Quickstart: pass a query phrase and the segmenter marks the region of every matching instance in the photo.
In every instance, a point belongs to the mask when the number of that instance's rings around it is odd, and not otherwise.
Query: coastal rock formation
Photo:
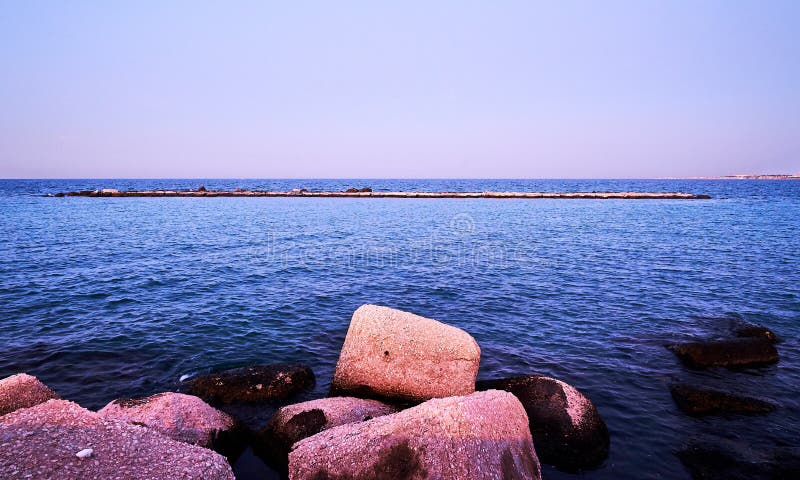
[[[520,400],[530,421],[530,427],[539,457],[543,463],[551,464],[563,470],[574,471],[597,466],[608,456],[610,439],[607,427],[592,402],[575,388],[566,383],[549,377],[532,375],[511,378],[477,382],[478,390],[493,389],[501,389],[512,393]]]
[[[62,400],[51,400],[45,403],[0,417],[0,437],[2,444],[0,451],[0,478],[23,478],[35,480],[64,479],[161,479],[234,480],[233,472],[225,458],[211,450],[173,440],[151,429],[105,418],[74,403]]]
[[[687,384],[676,384],[669,387],[672,397],[679,408],[686,413],[696,415],[723,413],[767,413],[772,411],[778,406],[767,401],[751,397],[741,396],[726,392]]]
[[[359,189],[354,187],[350,188],[349,187],[346,191],[345,189],[345,193],[359,193]]]
[[[185,392],[199,397],[212,404],[222,404],[234,402],[258,402],[285,399],[297,392],[312,387],[315,383],[315,377],[310,367],[300,364],[273,364],[271,365],[255,365],[202,375],[186,381]]]
[[[362,187],[359,191],[363,193],[372,192],[372,189],[369,187]]]
[[[432,398],[464,395],[473,392],[480,359],[480,349],[476,341],[463,330],[410,313],[376,305],[363,305],[357,309],[353,315],[336,368],[331,389],[332,395],[351,395],[359,397],[374,397],[403,401],[418,402]]]
[[[31,407],[52,399],[61,398],[35,377],[24,373],[19,373],[0,380],[0,416],[7,414],[19,409]]]
[[[365,421],[397,412],[396,408],[374,400],[368,400],[349,397],[331,397],[290,405],[279,409],[259,435],[257,452],[271,463],[285,470],[292,444],[325,430],[346,424]]]
[[[467,396],[431,400],[401,412],[358,423],[353,423],[326,430],[295,444],[293,451],[289,455],[289,473],[292,480],[319,479],[338,479],[359,480],[434,479],[471,480],[507,478],[512,479],[541,479],[540,468],[528,426],[528,419],[520,402],[511,394],[499,391],[477,392]]]
[[[715,366],[728,367],[743,367],[763,365],[777,362],[779,358],[776,348],[771,341],[764,338],[736,338],[738,339],[693,342],[672,345],[668,347],[685,365],[691,368],[702,368]]]
[[[150,428],[176,440],[208,448],[214,448],[223,432],[230,432],[234,426],[234,420],[228,415],[210,406],[197,397],[178,393],[166,392],[144,398],[134,399],[123,398],[112,401],[97,413],[102,417],[137,424]]]

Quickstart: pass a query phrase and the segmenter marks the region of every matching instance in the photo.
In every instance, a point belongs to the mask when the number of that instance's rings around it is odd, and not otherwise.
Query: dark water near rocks
[[[611,456],[600,469],[579,476],[594,479],[689,477],[673,452],[694,434],[711,433],[759,446],[800,443],[800,343],[800,182],[785,181],[461,180],[83,180],[6,181],[0,182],[0,377],[22,371],[34,374],[65,397],[95,409],[117,397],[149,394],[176,388],[182,375],[255,363],[302,361],[312,366],[318,377],[315,397],[326,393],[351,314],[361,303],[385,304],[444,321],[469,331],[482,346],[481,379],[530,372],[551,375],[575,385],[596,403],[612,434]],[[93,188],[195,188],[201,184],[214,188],[342,190],[351,186],[370,186],[375,190],[680,191],[711,194],[713,200],[534,200],[254,198],[43,198],[41,194]],[[662,345],[678,340],[723,335],[735,318],[767,325],[783,337],[778,365],[741,371],[688,371]],[[674,380],[687,380],[768,397],[782,404],[778,412],[762,417],[690,418],[676,410],[667,387]],[[252,456],[236,468],[255,479],[262,468]],[[545,468],[545,479],[567,479],[577,477]]]

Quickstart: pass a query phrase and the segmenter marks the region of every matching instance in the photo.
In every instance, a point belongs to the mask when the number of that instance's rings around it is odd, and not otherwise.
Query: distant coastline
[[[718,176],[690,177],[692,179],[715,179],[746,180],[800,180],[800,174],[736,174],[738,175]]]

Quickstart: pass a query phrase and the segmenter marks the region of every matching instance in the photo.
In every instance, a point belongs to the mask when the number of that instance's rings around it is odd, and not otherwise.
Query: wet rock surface
[[[777,343],[781,340],[774,332],[765,326],[752,324],[746,322],[742,322],[734,327],[733,332],[737,337],[746,338],[763,338],[773,343]]]
[[[68,401],[52,400],[0,417],[0,436],[3,446],[0,450],[0,478],[23,478],[36,480],[65,479],[168,479],[233,480],[233,473],[225,458],[211,450],[177,441],[148,428],[108,419]]]
[[[301,364],[272,364],[268,365],[255,365],[212,373],[203,375],[187,380],[182,388],[186,393],[196,396],[213,405],[224,404],[235,402],[258,402],[283,400],[301,391],[312,387],[315,383],[315,377],[312,371],[308,366]]]
[[[111,402],[97,413],[102,417],[145,426],[176,440],[209,448],[213,448],[223,442],[226,436],[231,434],[234,428],[234,420],[228,415],[210,406],[197,397],[178,393],[167,392],[140,399],[118,399]]]
[[[350,480],[385,479],[443,479],[466,480],[506,478],[521,479],[541,479],[540,468],[533,445],[525,411],[517,398],[506,392],[493,390],[464,396],[431,400],[401,412],[358,423],[353,423],[329,429],[296,443],[289,457],[289,473],[292,480],[315,479],[346,479]]]
[[[694,415],[703,415],[729,413],[746,413],[750,414],[769,413],[777,408],[776,404],[762,399],[689,384],[672,384],[669,389],[674,401],[680,409],[686,413]]]
[[[357,309],[352,318],[336,368],[331,389],[331,395],[353,396],[386,399],[393,401],[421,402],[431,398],[465,395],[473,392],[480,359],[480,349],[476,341],[467,333],[455,327],[410,313],[382,306],[364,305]]]
[[[256,452],[270,464],[284,471],[288,463],[288,454],[294,443],[328,429],[351,423],[364,421],[398,412],[395,407],[373,400],[360,399],[352,397],[335,397],[319,399],[287,406],[279,409],[267,425],[258,435]]]
[[[670,345],[668,349],[674,353],[685,365],[691,368],[724,367],[737,368],[765,365],[775,363],[779,360],[777,351],[772,341],[764,338],[737,338],[735,339],[689,342]]]
[[[576,389],[564,382],[545,376],[530,375],[511,378],[476,382],[477,390],[496,389],[505,390],[515,395],[524,407],[530,422],[530,426],[539,459],[544,463],[551,464],[562,470],[575,471],[595,467],[602,463],[609,454],[610,440],[608,429],[593,403]]]
[[[58,395],[41,382],[36,377],[23,373],[19,373],[0,380],[0,416],[7,414],[19,409],[31,407],[52,399],[59,399]]]

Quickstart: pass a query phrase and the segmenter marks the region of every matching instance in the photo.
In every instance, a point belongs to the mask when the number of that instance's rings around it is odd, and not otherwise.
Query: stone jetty
[[[312,369],[302,364],[253,365],[200,375],[182,382],[179,388],[187,393],[164,392],[141,398],[118,398],[96,413],[59,397],[33,376],[18,374],[0,381],[0,478],[50,479],[55,478],[195,479],[228,480],[235,478],[231,465],[249,444],[253,453],[292,480],[335,478],[357,480],[433,479],[484,480],[503,478],[541,480],[540,461],[564,469],[581,470],[599,465],[609,452],[608,430],[593,403],[574,387],[555,379],[535,375],[485,382],[475,383],[480,361],[480,346],[468,332],[435,320],[384,306],[364,305],[354,311],[332,382],[331,396],[303,401],[290,400],[316,383]],[[265,426],[246,426],[234,405],[277,411]]]
[[[143,190],[139,191],[129,190],[123,191],[109,188],[58,193],[51,196],[60,197],[207,197],[296,197],[319,198],[417,198],[430,199],[445,198],[468,199],[624,199],[637,199],[672,200],[679,199],[683,200],[710,199],[709,195],[678,192],[495,192],[491,191],[479,192],[454,192],[374,191],[368,188],[358,189],[353,188],[343,192],[325,191],[311,191],[304,189],[293,189],[289,191],[236,190],[209,190],[202,186],[194,190]]]

